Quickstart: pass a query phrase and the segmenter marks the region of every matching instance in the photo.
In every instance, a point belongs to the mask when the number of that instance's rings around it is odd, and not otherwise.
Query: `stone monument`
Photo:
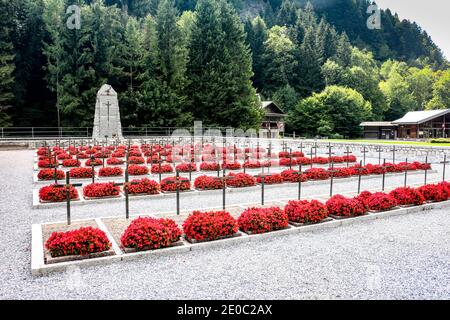
[[[94,122],[93,135],[93,139],[114,138],[123,139],[122,131],[117,93],[110,85],[104,84],[97,93]]]

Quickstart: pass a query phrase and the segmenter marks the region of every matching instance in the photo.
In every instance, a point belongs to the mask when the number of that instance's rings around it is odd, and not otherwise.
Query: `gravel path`
[[[447,209],[360,223],[329,230],[257,240],[243,244],[228,245],[182,254],[80,269],[72,268],[65,273],[57,273],[41,278],[31,277],[30,269],[31,223],[63,220],[65,213],[63,208],[31,210],[32,168],[33,151],[2,151],[0,155],[0,174],[3,182],[0,186],[0,250],[2,254],[0,265],[0,299],[118,299],[122,298],[153,299],[302,299],[343,298],[372,299],[450,299],[450,219]],[[123,214],[123,203],[113,203],[73,207],[73,219]],[[145,213],[173,210],[174,202],[136,199],[131,204],[132,209]],[[205,195],[182,199],[183,209],[216,206],[221,204],[220,195]],[[241,204],[259,200],[259,190],[233,193],[228,196],[228,203]],[[328,185],[304,187],[304,195],[328,193]],[[356,190],[356,182],[335,184],[336,192]],[[374,180],[363,181],[363,189],[380,187],[382,181]],[[282,198],[296,197],[296,187],[283,189]],[[282,195],[274,189],[266,193],[267,201],[279,199]],[[403,177],[389,179],[387,185],[403,185]],[[410,183],[424,181],[422,176],[410,176]],[[432,174],[428,180],[438,179],[441,174]]]

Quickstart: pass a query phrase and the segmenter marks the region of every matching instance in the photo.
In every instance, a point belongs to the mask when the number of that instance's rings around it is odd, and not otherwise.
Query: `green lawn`
[[[382,144],[386,144],[391,145],[395,144],[400,145],[411,145],[422,146],[443,147],[450,147],[450,143],[432,143],[426,142],[410,141],[406,141],[384,140],[366,140],[362,139],[358,140],[333,139],[329,139],[325,141],[336,142],[359,143]]]

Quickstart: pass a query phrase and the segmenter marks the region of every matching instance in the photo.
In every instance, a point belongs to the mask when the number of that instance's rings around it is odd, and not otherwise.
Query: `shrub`
[[[311,164],[312,161],[311,158],[303,157],[300,157],[296,158],[297,165],[298,164],[306,165]]]
[[[215,211],[207,212],[195,211],[183,222],[183,229],[188,239],[194,239],[198,241],[211,240],[215,240],[219,238],[234,235],[238,230],[238,226],[236,221],[227,211]]]
[[[165,192],[173,192],[177,190],[177,183],[179,186],[179,190],[181,191],[190,190],[191,184],[190,186],[190,182],[187,178],[179,177],[177,180],[177,177],[167,177],[161,181],[161,190]]]
[[[65,201],[66,199],[66,188],[63,186],[58,186],[54,184],[51,185],[42,187],[39,191],[39,199],[42,201],[58,202]],[[69,191],[70,199],[78,199],[78,192],[76,188],[71,185]]]
[[[391,191],[390,194],[396,201],[398,205],[422,205],[425,200],[425,199],[421,193],[417,190],[413,188],[407,187],[400,187]]]
[[[382,174],[386,172],[386,169],[382,165],[378,165],[368,164],[364,167],[368,170],[369,174]]]
[[[74,255],[86,255],[94,253],[106,251],[110,249],[111,245],[105,233],[101,229],[90,227],[81,227],[81,228],[74,230],[63,232],[53,232],[45,243],[45,247],[50,253],[52,257],[56,257]]]
[[[160,160],[160,158],[158,154],[155,154],[147,157],[147,162],[148,164],[153,163],[158,163]]]
[[[122,158],[126,156],[126,155],[124,150],[118,150],[114,152],[111,155],[112,157],[117,158]]]
[[[302,173],[303,174],[298,174],[298,170],[285,170],[281,172],[281,176],[282,176],[284,181],[289,182],[298,182],[300,178],[302,182],[303,182],[307,181],[307,177],[306,174]]]
[[[110,165],[119,165],[124,163],[124,160],[114,157],[112,157],[107,159],[107,164]]]
[[[426,201],[430,201],[437,202],[444,201],[448,200],[449,196],[449,195],[446,189],[441,185],[433,184],[428,184],[430,185],[425,185],[420,187],[417,189],[422,195]]]
[[[51,180],[55,179],[54,174],[55,176],[55,170],[53,169],[42,169],[44,170],[40,170],[38,174],[38,179],[41,180]],[[56,170],[56,178],[59,180],[64,179],[65,175],[64,171],[60,170]]]
[[[396,199],[391,196],[391,195],[383,193],[384,192],[378,192],[374,193],[369,197],[367,201],[368,207],[370,210],[377,211],[384,211],[389,210],[396,206],[397,204]]]
[[[152,165],[151,168],[151,173],[153,174],[166,173],[171,173],[174,171],[172,165],[168,164],[161,164],[161,167],[158,163],[158,165]]]
[[[175,169],[181,172],[192,172],[197,171],[197,167],[195,163],[191,162],[185,162],[187,163],[182,163],[177,165]]]
[[[335,195],[329,199],[326,203],[327,208],[330,215],[341,216],[357,216],[362,215],[366,213],[366,208],[362,202],[357,200],[345,197],[341,195]]]
[[[83,152],[82,153],[78,153],[78,159],[85,159],[89,158],[89,155]]]
[[[370,173],[366,166],[362,166],[358,164],[355,165],[350,167],[349,168],[354,171],[354,175],[369,175]]]
[[[142,153],[140,151],[131,149],[129,152],[129,157],[142,157]]]
[[[99,171],[99,176],[103,177],[118,176],[122,176],[123,174],[123,169],[119,167],[104,167],[106,168],[101,168]]]
[[[222,189],[224,184],[222,179],[220,179],[213,177],[205,175],[204,175],[197,177],[194,182],[194,187],[197,189],[203,190]]]
[[[42,147],[37,150],[37,155],[42,156],[47,156],[51,154],[49,153],[51,153],[49,149],[44,147]]]
[[[396,164],[389,163],[385,163],[385,168],[386,172],[392,173],[397,172],[402,172],[404,171],[404,167]]]
[[[438,186],[442,187],[445,192],[450,195],[450,183],[446,182],[448,181],[444,181],[439,183],[438,182]]]
[[[284,180],[281,174],[272,174],[270,175],[266,175],[264,178],[264,183],[267,184],[279,184],[284,182]],[[259,174],[257,177],[257,182],[260,183],[262,182],[262,178]]]
[[[86,185],[83,189],[83,194],[85,197],[94,198],[106,197],[111,196],[115,196],[119,195],[120,191],[120,190],[119,186],[115,186],[114,183],[110,182],[105,182],[107,183],[93,183]]]
[[[94,172],[95,175],[95,172],[90,168],[72,168],[74,169],[70,169],[69,174],[70,178],[78,179],[83,178],[92,178]]]
[[[286,151],[280,151],[278,154],[278,156],[280,159],[283,158],[290,158],[290,153]]]
[[[132,156],[128,158],[128,163],[131,164],[143,164],[145,163],[145,159],[143,157],[137,156]]]
[[[299,151],[296,151],[292,152],[292,157],[298,158],[300,157],[304,157],[304,153]]]
[[[325,180],[329,178],[329,172],[326,170],[322,168],[309,168],[311,169],[307,169],[305,172],[306,175],[309,180]]]
[[[62,165],[65,167],[79,167],[81,164],[79,160],[75,159],[65,159],[64,161],[63,159]]]
[[[200,165],[200,170],[207,171],[215,171],[220,170],[220,167],[219,163],[213,162],[202,162]]]
[[[413,162],[413,164],[417,169],[418,170],[431,170],[432,168],[430,163]]]
[[[328,158],[329,163],[330,162],[337,163],[341,163],[345,162],[343,157],[339,156],[332,156]]]
[[[148,167],[139,165],[130,165],[128,168],[128,173],[131,175],[144,175],[148,174],[149,170]]]
[[[110,153],[106,151],[102,151],[94,153],[94,157],[97,158],[102,158],[100,159],[108,158],[110,157]]]
[[[327,208],[324,204],[316,200],[306,201],[308,200],[293,200],[288,202],[284,209],[287,215],[289,220],[298,223],[316,223],[328,217],[328,213]]]
[[[234,174],[235,173],[230,173],[229,175],[228,173],[227,185],[234,187],[243,187],[254,186],[256,183],[256,179],[252,176],[248,174],[244,173],[240,173]]]
[[[400,170],[403,171],[409,170],[407,171],[413,171],[417,170],[417,166],[413,163],[401,162],[396,165],[403,169]]]
[[[160,186],[158,182],[145,178],[142,179],[135,179],[131,181],[132,182],[128,184],[128,190],[129,194],[158,194],[160,191]]]
[[[72,156],[70,154],[64,153],[60,153],[57,155],[57,159],[60,160],[72,159]]]
[[[345,163],[346,162],[356,162],[357,160],[356,156],[352,155],[347,155],[349,156],[344,156],[342,157]]]
[[[92,159],[88,159],[85,163],[85,166],[91,166],[93,162],[94,166],[99,166],[103,164],[103,160],[102,159],[94,158],[92,162]]]
[[[131,222],[130,224],[121,236],[121,242],[124,247],[129,248],[133,248],[138,251],[167,247],[180,239],[182,233],[180,229],[174,221],[170,219],[146,217],[139,217]]]
[[[222,168],[230,170],[237,170],[241,169],[241,164],[238,162],[225,162],[222,164]]]
[[[269,208],[249,208],[245,209],[238,219],[238,224],[240,229],[245,232],[250,233],[263,233],[288,227],[288,217],[286,213],[281,209],[277,207],[273,207]]]

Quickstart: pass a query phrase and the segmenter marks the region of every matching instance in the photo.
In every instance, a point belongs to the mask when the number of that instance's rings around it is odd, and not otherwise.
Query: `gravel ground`
[[[447,209],[360,223],[329,230],[257,240],[243,244],[228,245],[187,253],[86,268],[70,268],[66,272],[35,278],[30,275],[31,224],[62,220],[66,216],[63,208],[31,210],[31,201],[33,151],[2,151],[0,155],[0,172],[3,182],[0,186],[0,249],[2,253],[0,265],[0,299],[121,299],[301,299],[346,298],[367,299],[450,299],[450,220]],[[123,214],[123,203],[100,204],[73,207],[73,219]],[[133,213],[151,213],[172,211],[176,205],[174,200],[133,199],[131,206]],[[182,209],[217,206],[221,205],[221,195],[204,194],[193,197],[182,197]],[[228,204],[240,204],[258,201],[260,196],[259,189],[228,194]],[[296,188],[283,188],[282,195],[274,189],[266,189],[266,201],[296,196]],[[304,187],[304,195],[328,194],[329,185]],[[335,192],[356,190],[356,182],[340,182],[335,183]],[[381,179],[363,181],[362,189],[381,187]],[[403,185],[403,176],[387,180],[387,186]],[[423,179],[422,175],[409,177],[409,183],[421,183]],[[436,180],[441,176],[437,173],[429,176],[429,181]]]

